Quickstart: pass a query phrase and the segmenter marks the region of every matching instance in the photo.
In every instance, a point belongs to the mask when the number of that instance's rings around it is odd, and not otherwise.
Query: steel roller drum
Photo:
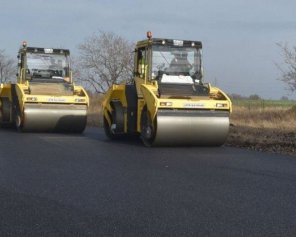
[[[228,135],[229,129],[229,112],[225,111],[201,111],[179,110],[173,110],[171,111],[167,110],[163,111],[159,110],[157,114],[157,130],[152,146],[161,146],[165,145],[169,146],[178,145],[192,145],[196,146],[200,145],[207,146],[217,146],[222,145],[225,141]]]
[[[22,127],[22,131],[27,132],[83,132],[86,125],[87,115],[87,105],[57,104],[25,104],[23,125]]]

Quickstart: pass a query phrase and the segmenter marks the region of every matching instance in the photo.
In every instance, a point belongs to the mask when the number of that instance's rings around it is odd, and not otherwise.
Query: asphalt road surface
[[[101,129],[88,128],[83,135],[41,134],[18,133],[12,130],[0,130],[0,236],[153,236],[296,236],[296,158],[286,156],[248,151],[229,147],[181,147],[145,148],[139,140],[112,142],[105,137]]]

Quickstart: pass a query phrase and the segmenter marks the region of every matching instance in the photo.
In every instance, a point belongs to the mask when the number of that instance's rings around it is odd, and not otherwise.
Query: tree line
[[[86,38],[78,47],[79,53],[79,57],[72,57],[72,68],[75,81],[81,84],[87,88],[99,94],[104,93],[110,88],[112,84],[127,83],[132,82],[134,64],[133,59],[134,43],[130,42],[126,39],[112,32],[105,32],[101,31]],[[283,63],[279,64],[276,64],[281,73],[281,77],[279,79],[285,83],[290,91],[295,92],[296,90],[296,47],[289,48],[287,44],[277,44],[281,51]],[[3,83],[15,80],[16,68],[17,61],[5,54],[5,50],[0,50],[0,82]]]
[[[13,77],[15,77],[16,71],[16,62],[12,58],[7,55],[6,54],[4,50],[0,50],[0,83],[4,83],[12,80]]]

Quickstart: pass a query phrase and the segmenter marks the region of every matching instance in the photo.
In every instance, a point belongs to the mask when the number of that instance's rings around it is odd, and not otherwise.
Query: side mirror
[[[26,69],[26,80],[32,80],[32,75],[30,75],[30,70],[28,69]]]
[[[201,67],[200,74],[200,78],[201,80],[204,76],[204,69],[205,68]]]

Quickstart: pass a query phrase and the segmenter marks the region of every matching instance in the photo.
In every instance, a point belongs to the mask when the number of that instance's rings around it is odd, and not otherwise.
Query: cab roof
[[[70,50],[69,49],[65,49],[49,48],[32,47],[24,47],[19,50],[22,51],[34,53],[39,53],[50,54],[54,54],[69,55],[70,54]]]
[[[150,38],[152,39],[141,40],[143,41],[138,41],[136,46],[137,48],[150,45],[165,45],[179,47],[191,47],[202,48],[202,42],[200,41],[183,40],[175,39],[156,38],[155,38]]]

